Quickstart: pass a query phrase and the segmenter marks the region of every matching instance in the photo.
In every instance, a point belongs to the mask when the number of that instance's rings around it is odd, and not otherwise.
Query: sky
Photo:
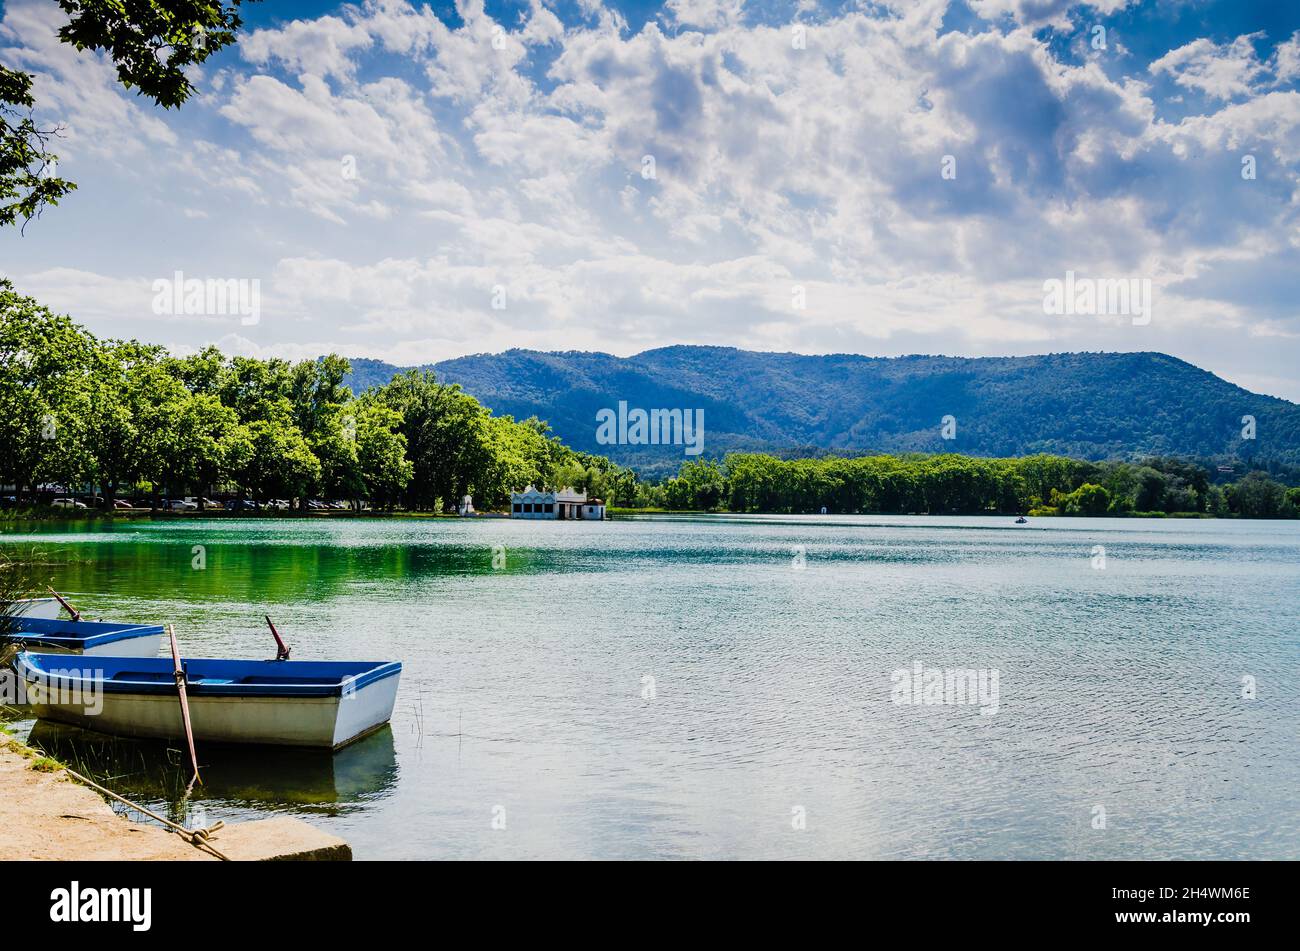
[[[731,0],[459,2],[259,3],[247,7],[241,39],[191,73],[199,93],[179,110],[165,111],[121,87],[107,58],[56,42],[64,17],[54,0],[6,0],[0,7],[0,63],[34,74],[39,119],[63,126],[58,171],[80,188],[25,229],[0,232],[0,275],[100,335],[160,342],[183,354],[212,342],[231,353],[299,359],[332,352],[408,365],[515,347],[633,354],[656,346],[701,344],[808,353],[1010,355],[1068,351],[1166,351],[1252,390],[1300,402],[1300,189],[1300,5],[1270,2],[990,0],[836,3]],[[1149,280],[1151,316],[1045,313],[1045,283],[1072,273],[1084,280]],[[157,306],[155,281],[185,278],[257,282],[261,303],[255,324],[237,314],[173,314]]]

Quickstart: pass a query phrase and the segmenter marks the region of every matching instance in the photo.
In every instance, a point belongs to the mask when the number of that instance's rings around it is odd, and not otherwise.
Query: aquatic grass
[[[0,726],[0,749],[7,749],[29,761],[29,768],[37,772],[56,773],[66,769],[67,765],[56,758],[44,754],[40,751],[22,742],[8,729]]]
[[[29,598],[44,596],[48,585],[53,577],[53,568],[63,568],[78,561],[59,550],[48,550],[36,545],[21,547],[13,545],[0,545],[0,667],[9,666],[17,652],[9,641],[11,634],[11,619],[16,608],[14,602]]]
[[[42,595],[53,576],[53,568],[65,566],[69,559],[61,551],[45,549],[37,545],[22,546],[14,545],[0,545],[0,602],[11,602]],[[12,606],[0,607],[0,633],[3,633],[3,623],[13,610]]]

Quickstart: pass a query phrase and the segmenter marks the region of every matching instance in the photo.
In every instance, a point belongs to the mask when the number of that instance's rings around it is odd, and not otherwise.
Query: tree
[[[1289,507],[1285,487],[1269,478],[1264,472],[1253,471],[1225,490],[1225,496],[1229,508],[1233,513],[1245,518],[1265,518],[1294,517],[1294,509]]]
[[[13,483],[21,494],[25,488],[34,494],[40,482],[55,480],[66,482],[81,474],[87,466],[84,442],[84,424],[87,418],[91,356],[96,341],[67,317],[54,314],[33,299],[17,294],[9,281],[0,279],[0,447],[0,482]]]
[[[177,108],[195,92],[187,73],[189,67],[202,63],[211,55],[233,42],[242,21],[239,11],[241,0],[228,3],[209,0],[59,0],[60,7],[69,14],[70,22],[58,31],[59,39],[79,49],[106,50],[115,65],[119,81],[128,89],[135,87],[139,92],[164,108]]]
[[[247,426],[252,451],[247,460],[237,473],[240,482],[265,498],[302,498],[320,478],[320,464],[302,435],[295,427],[282,421],[257,420]]]
[[[1079,515],[1096,516],[1106,513],[1111,501],[1110,493],[1102,486],[1091,483],[1085,483],[1073,492],[1062,498],[1062,511],[1068,515]]]
[[[481,429],[481,464],[469,486],[478,506],[485,508],[506,505],[510,492],[521,490],[529,485],[558,489],[580,481],[586,472],[572,460],[557,464],[553,462],[551,445],[546,435],[548,428],[537,427],[530,421],[518,423],[508,416],[486,418]]]
[[[339,415],[329,420],[307,442],[320,464],[319,490],[322,495],[332,498],[360,499],[366,495],[365,483],[362,475],[358,451],[358,428],[355,414],[350,412],[347,416]]]
[[[76,188],[75,184],[58,178],[54,171],[57,167],[57,155],[49,151],[50,140],[60,134],[60,128],[39,126],[33,117],[34,99],[31,93],[32,76],[0,66],[0,226],[12,225],[21,219],[24,226],[46,205],[57,205],[60,199]]]
[[[354,409],[350,405],[352,394],[343,381],[350,372],[350,364],[345,358],[332,354],[316,360],[303,361],[292,367],[287,379],[288,395],[293,421],[320,462],[321,472],[319,489],[325,494],[356,499],[365,494],[357,452],[357,422]]]
[[[58,0],[70,19],[58,32],[59,39],[81,50],[105,51],[114,63],[119,81],[167,109],[180,106],[195,92],[187,71],[233,41],[242,22],[238,0]],[[48,151],[49,140],[60,133],[56,128],[40,128],[33,118],[32,76],[0,66],[0,226],[29,221],[77,187],[56,175],[57,156]]]
[[[682,464],[679,473],[679,480],[685,483],[688,500],[687,507],[709,510],[717,509],[726,499],[728,492],[727,482],[724,473],[716,461],[710,460],[691,460]]]
[[[1137,511],[1150,512],[1163,510],[1165,492],[1167,483],[1165,475],[1157,470],[1149,466],[1143,466],[1137,472],[1135,476],[1137,486],[1134,501],[1134,506]]]
[[[1066,492],[1072,491],[1078,484],[1076,476],[1079,465],[1077,461],[1060,456],[1040,454],[1019,459],[1016,467],[1025,481],[1030,493],[1044,501],[1049,500],[1052,488],[1056,488]]]
[[[168,367],[170,373],[177,378],[193,393],[204,393],[220,396],[228,372],[224,355],[214,346],[208,345],[198,353],[181,358],[169,358]]]
[[[279,359],[261,360],[244,357],[233,357],[220,379],[218,395],[222,403],[235,410],[241,422],[270,421],[290,423],[294,414],[294,406],[290,399],[292,368],[288,362]]]
[[[491,460],[485,450],[489,434],[484,432],[485,420],[490,415],[473,397],[463,392],[458,385],[439,385],[433,372],[412,370],[398,376],[377,391],[374,398],[402,416],[401,433],[406,438],[408,457],[413,465],[413,476],[406,491],[407,505],[413,508],[449,507],[467,492],[474,477]]]
[[[166,411],[171,416],[164,430],[166,442],[159,455],[165,462],[159,467],[162,483],[171,486],[188,486],[198,491],[202,498],[211,486],[224,481],[235,473],[247,470],[257,451],[251,432],[239,423],[235,413],[210,394],[193,394],[183,390],[178,398],[168,405]],[[280,470],[286,468],[281,460]]]
[[[389,508],[398,500],[413,476],[414,467],[406,457],[406,439],[398,430],[402,421],[396,412],[382,405],[367,403],[358,412],[356,423],[356,452],[360,490],[369,492],[371,498],[376,505]]]
[[[163,348],[111,341],[94,349],[91,363],[88,409],[85,427],[85,443],[89,460],[85,474],[102,490],[106,508],[112,510],[119,488],[140,478],[158,431],[152,402],[161,397],[157,383],[168,375],[158,365]]]
[[[1300,512],[1300,487],[1286,489],[1285,497],[1285,503],[1291,506],[1293,510]]]
[[[351,391],[342,383],[352,369],[345,358],[332,354],[316,360],[301,361],[289,371],[287,382],[287,395],[292,406],[293,421],[309,441],[328,431],[332,433],[338,424],[344,407],[352,398]]]
[[[350,364],[337,355],[295,364],[276,359],[226,358],[214,347],[184,358],[169,357],[163,348],[133,341],[99,341],[67,318],[53,314],[3,281],[0,292],[0,482],[14,482],[24,492],[52,479],[98,484],[109,509],[122,485],[151,482],[155,509],[164,489],[200,491],[236,480],[263,497],[288,497],[302,503],[316,490],[357,501],[368,497],[389,508],[404,495],[411,505],[451,505],[470,489],[488,506],[504,504],[509,492],[527,485],[575,484],[594,494],[636,493],[635,475],[600,456],[574,452],[553,435],[545,421],[494,416],[457,386],[439,385],[432,374],[410,374],[354,399],[344,383]]]

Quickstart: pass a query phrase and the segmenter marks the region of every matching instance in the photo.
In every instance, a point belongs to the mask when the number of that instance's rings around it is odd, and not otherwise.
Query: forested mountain
[[[544,418],[567,444],[652,471],[673,468],[683,460],[682,447],[599,446],[595,413],[625,400],[630,407],[704,409],[706,457],[737,450],[762,450],[780,453],[950,452],[999,457],[1046,452],[1091,459],[1173,456],[1235,463],[1238,473],[1255,464],[1300,464],[1300,405],[1243,389],[1193,365],[1161,353],[1071,353],[1021,357],[967,358],[932,356],[877,357],[753,352],[721,347],[674,346],[623,358],[601,353],[514,351],[463,357],[432,365],[442,382],[458,383],[495,412]],[[378,361],[353,360],[353,386],[359,389],[389,380],[399,368]],[[1243,415],[1255,417],[1255,439],[1243,439]],[[955,417],[955,439],[943,439],[942,419]]]

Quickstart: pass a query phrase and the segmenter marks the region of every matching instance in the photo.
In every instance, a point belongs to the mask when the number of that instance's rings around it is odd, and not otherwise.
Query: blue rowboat
[[[184,661],[189,708],[195,741],[329,748],[337,749],[379,728],[391,718],[401,671],[401,663],[206,659],[192,658]],[[16,656],[13,665],[25,688],[27,700],[36,717],[76,725],[107,734],[175,739],[185,736],[171,658],[77,657],[25,652]]]
[[[72,653],[101,656],[154,657],[158,655],[164,630],[162,626],[125,623],[80,621],[39,618],[24,615],[0,620],[0,642],[17,643],[22,649],[37,652]]]

